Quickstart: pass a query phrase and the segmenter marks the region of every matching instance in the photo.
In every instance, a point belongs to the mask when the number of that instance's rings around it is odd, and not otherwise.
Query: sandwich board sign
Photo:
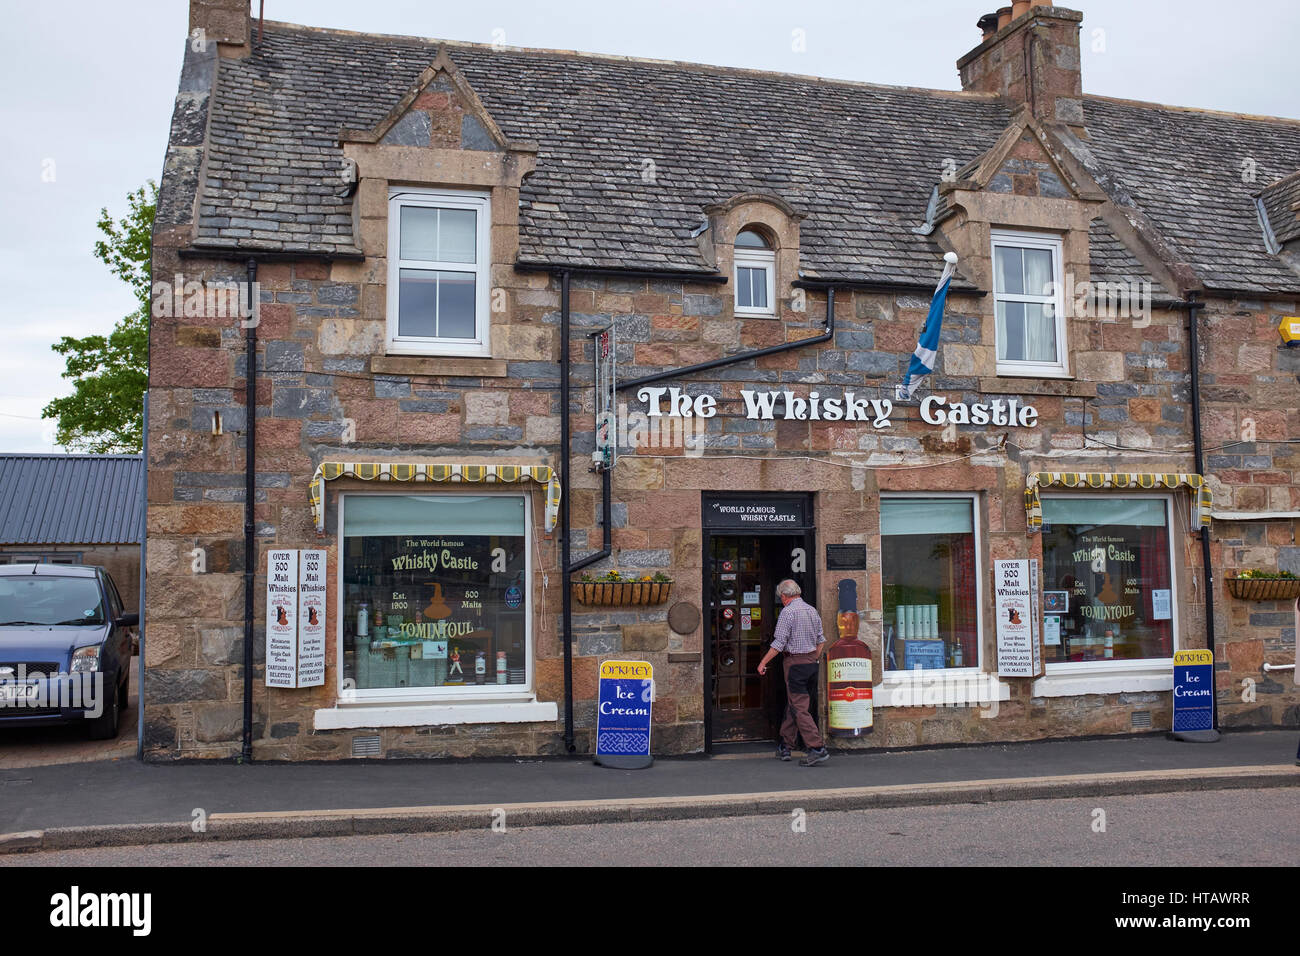
[[[654,697],[653,666],[646,661],[604,661],[599,666],[599,680],[595,761],[598,765],[620,769],[639,769],[651,766],[653,761],[650,751],[652,708]]]
[[[1207,649],[1175,651],[1174,656],[1173,721],[1173,734],[1203,731],[1214,733],[1213,713],[1214,687],[1213,652]]]

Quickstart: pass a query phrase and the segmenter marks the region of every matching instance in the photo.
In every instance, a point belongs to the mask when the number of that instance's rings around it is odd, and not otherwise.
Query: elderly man
[[[821,619],[814,608],[802,600],[800,586],[792,580],[783,580],[776,589],[783,606],[776,625],[774,639],[757,668],[759,675],[766,675],[768,663],[779,653],[784,653],[784,672],[787,689],[787,710],[781,729],[781,739],[776,756],[783,761],[790,761],[790,751],[796,741],[796,731],[802,736],[808,750],[799,766],[814,766],[826,761],[829,755],[809,707],[811,690],[815,688],[819,670],[819,660],[825,641]]]

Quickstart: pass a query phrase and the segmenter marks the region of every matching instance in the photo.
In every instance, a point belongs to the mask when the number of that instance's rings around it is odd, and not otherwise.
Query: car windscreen
[[[105,612],[96,578],[33,574],[0,576],[0,628],[29,625],[103,625],[106,621]]]

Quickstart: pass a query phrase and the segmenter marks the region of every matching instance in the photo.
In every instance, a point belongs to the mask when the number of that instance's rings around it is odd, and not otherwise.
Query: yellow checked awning
[[[1192,530],[1197,532],[1202,526],[1210,527],[1213,502],[1212,490],[1200,474],[1101,473],[1055,473],[1042,472],[1029,474],[1026,480],[1025,501],[1029,533],[1040,532],[1043,524],[1042,509],[1039,488],[1059,487],[1073,489],[1140,489],[1144,490],[1190,488],[1193,497]]]
[[[365,481],[376,481],[452,483],[506,483],[534,481],[546,487],[545,524],[547,532],[554,531],[561,495],[559,480],[551,467],[538,465],[527,466],[503,465],[372,463],[323,462],[317,468],[309,486],[309,494],[313,517],[317,531],[324,531],[324,482],[340,478],[354,478]]]

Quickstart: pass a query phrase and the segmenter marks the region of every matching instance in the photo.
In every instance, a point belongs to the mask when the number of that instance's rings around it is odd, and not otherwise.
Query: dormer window
[[[734,255],[735,311],[737,315],[752,315],[775,316],[775,253],[769,241],[754,229],[744,229],[736,237]]]
[[[490,202],[488,193],[431,190],[414,187],[393,187],[389,199],[387,320],[389,353],[440,355],[489,355]]]

